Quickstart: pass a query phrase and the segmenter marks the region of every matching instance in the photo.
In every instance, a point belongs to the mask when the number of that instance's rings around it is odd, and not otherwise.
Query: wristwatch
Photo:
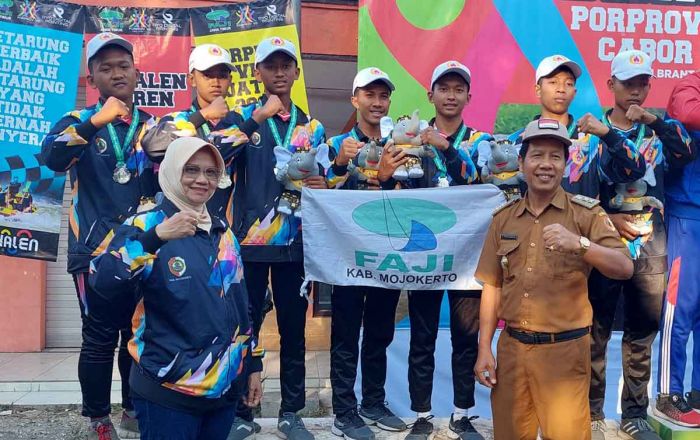
[[[581,236],[579,240],[580,248],[579,255],[583,256],[588,250],[590,247],[591,243],[589,239],[587,237]]]

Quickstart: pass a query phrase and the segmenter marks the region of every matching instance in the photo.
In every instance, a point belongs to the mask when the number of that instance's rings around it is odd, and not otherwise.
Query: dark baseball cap
[[[524,130],[522,134],[522,142],[529,141],[540,138],[548,138],[560,141],[566,146],[570,146],[572,142],[569,137],[566,127],[558,121],[553,119],[540,118],[529,123]]]

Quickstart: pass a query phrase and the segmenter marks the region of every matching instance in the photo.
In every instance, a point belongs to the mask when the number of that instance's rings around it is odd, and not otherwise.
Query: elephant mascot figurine
[[[481,170],[481,179],[483,183],[490,183],[498,187],[502,190],[508,200],[520,197],[520,186],[524,179],[523,174],[519,171],[518,156],[518,152],[515,145],[507,141],[497,141],[493,140],[489,142],[490,152],[488,159]]]
[[[616,196],[610,201],[610,206],[617,209],[621,212],[632,214],[633,220],[632,225],[638,231],[640,235],[650,235],[653,231],[652,222],[643,213],[644,207],[649,207],[661,210],[665,209],[663,203],[655,197],[646,195],[649,185],[656,186],[656,181],[652,165],[647,165],[647,171],[642,178],[630,183],[619,183],[615,185]]]
[[[322,175],[319,165],[325,170],[331,166],[329,155],[329,145],[322,143],[313,148],[309,145],[297,146],[290,145],[290,150],[281,146],[275,146],[274,151],[276,161],[275,172],[276,178],[284,187],[277,209],[278,213],[295,216],[300,219],[301,215],[300,209],[302,181],[308,177]]]
[[[434,157],[435,153],[431,147],[427,145],[423,145],[420,137],[421,123],[419,116],[419,111],[415,110],[411,116],[399,118],[394,126],[390,137],[385,146],[388,152],[396,148],[402,149],[408,157],[406,164],[398,167],[392,176],[395,180],[404,181],[410,178],[421,178],[425,174],[421,164],[421,157]]]
[[[357,177],[359,188],[366,187],[368,179],[377,179],[379,164],[383,150],[383,146],[374,141],[370,141],[363,146],[359,151],[356,160],[356,164],[351,163],[348,170],[350,174]]]

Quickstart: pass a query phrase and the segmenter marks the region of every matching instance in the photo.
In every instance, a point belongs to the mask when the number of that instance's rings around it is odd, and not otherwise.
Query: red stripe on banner
[[[681,257],[677,257],[673,262],[669,275],[669,279],[667,291],[667,302],[675,306],[677,302],[677,298],[679,281],[681,265]]]
[[[161,116],[188,108],[191,104],[192,98],[192,93],[186,77],[188,72],[188,58],[192,45],[191,36],[150,35],[124,35],[132,44],[134,48],[135,67],[140,70],[140,79],[135,90],[134,101],[140,109],[156,116]],[[86,92],[86,100],[88,106],[97,102],[100,93],[95,89],[89,87]],[[87,43],[94,35],[86,33],[84,38]]]
[[[522,58],[520,48],[497,11],[493,9],[483,22],[468,51],[464,62],[471,70],[473,79],[472,84],[472,100],[463,113],[464,118],[474,127],[481,129],[488,129],[494,126],[502,98],[513,81],[518,65],[516,61]]]

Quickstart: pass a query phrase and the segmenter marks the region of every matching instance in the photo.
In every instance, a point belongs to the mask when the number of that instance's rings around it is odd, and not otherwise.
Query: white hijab
[[[196,137],[180,137],[169,144],[158,172],[158,180],[164,196],[180,210],[194,212],[198,217],[197,227],[208,232],[211,228],[211,218],[205,204],[193,204],[186,196],[181,180],[184,167],[196,152],[204,148],[208,148],[216,159],[218,169],[225,172],[225,163],[218,149],[206,141]]]

